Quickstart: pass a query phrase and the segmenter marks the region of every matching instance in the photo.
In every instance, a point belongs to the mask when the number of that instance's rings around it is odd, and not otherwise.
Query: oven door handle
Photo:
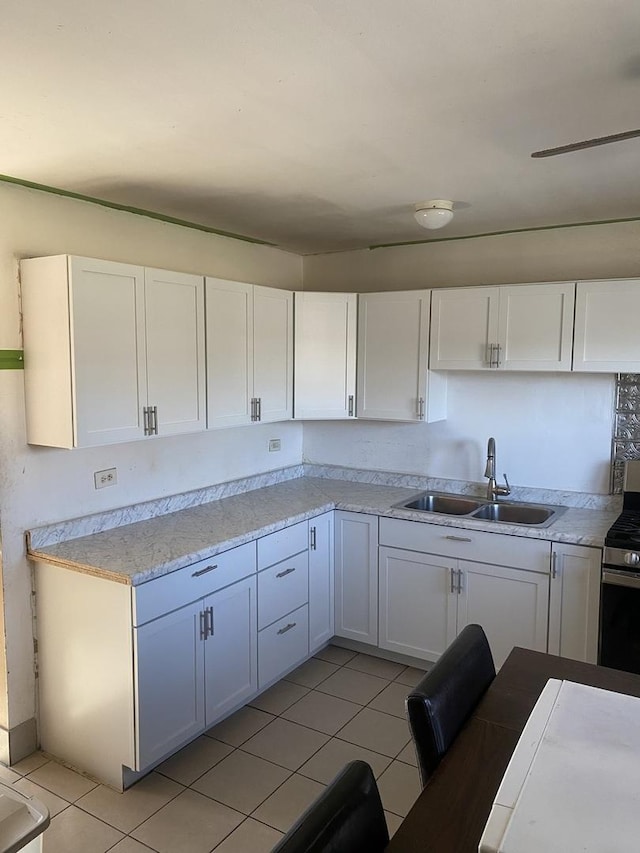
[[[640,588],[640,575],[632,574],[628,572],[617,572],[614,570],[603,569],[602,578],[602,582],[608,584],[631,588]]]

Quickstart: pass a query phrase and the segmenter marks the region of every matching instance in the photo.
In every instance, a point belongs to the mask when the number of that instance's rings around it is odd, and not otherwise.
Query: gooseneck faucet
[[[489,478],[487,489],[487,499],[493,501],[497,500],[498,496],[508,496],[511,492],[510,486],[506,474],[503,474],[505,481],[505,486],[498,485],[496,481],[495,474],[496,469],[495,464],[496,451],[495,446],[495,439],[491,436],[488,441],[487,454],[487,461],[484,476]]]

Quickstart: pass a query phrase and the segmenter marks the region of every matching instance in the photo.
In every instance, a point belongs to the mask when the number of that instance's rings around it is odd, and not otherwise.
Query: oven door
[[[640,575],[604,566],[602,576],[600,632],[600,664],[612,668],[640,674]]]

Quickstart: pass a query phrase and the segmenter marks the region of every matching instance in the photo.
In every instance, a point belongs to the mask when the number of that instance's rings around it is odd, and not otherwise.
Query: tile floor
[[[255,700],[179,752],[122,795],[97,784],[37,752],[9,769],[0,766],[0,780],[44,801],[51,813],[51,824],[44,836],[44,853],[211,853],[266,853],[346,762],[358,758],[368,761],[376,775],[391,835],[397,828],[420,792],[419,780],[404,711],[405,693],[422,677],[423,671],[330,645]]]

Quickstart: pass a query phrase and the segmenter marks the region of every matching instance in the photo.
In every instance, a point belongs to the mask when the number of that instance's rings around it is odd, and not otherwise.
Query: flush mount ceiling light
[[[453,219],[453,202],[448,200],[440,199],[435,199],[427,201],[421,202],[415,205],[415,209],[414,216],[416,220],[422,227],[433,230],[441,228],[447,225]]]

